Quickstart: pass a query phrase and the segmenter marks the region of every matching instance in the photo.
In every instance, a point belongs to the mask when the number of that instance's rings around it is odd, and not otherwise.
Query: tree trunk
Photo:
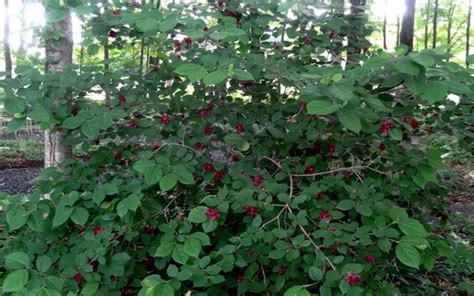
[[[3,40],[4,48],[5,70],[10,76],[12,72],[12,62],[11,51],[9,41],[10,29],[9,24],[10,26],[9,19],[9,10],[8,12],[9,4],[9,0],[4,0],[4,10],[5,14],[4,21],[4,33]]]
[[[387,4],[387,0],[385,0],[385,8],[384,12],[383,27],[383,48],[386,49],[387,49],[387,10],[386,12]]]
[[[431,0],[428,0],[425,9],[425,18],[424,37],[424,48],[426,49],[428,48],[429,32],[429,22],[430,14]]]
[[[452,38],[452,27],[454,15],[454,12],[456,5],[454,2],[454,0],[451,0],[449,4],[448,13],[448,17],[447,15],[448,20],[447,29],[447,42],[448,48],[447,50],[448,54],[451,50]],[[447,61],[449,62],[449,57],[448,55]]]
[[[472,2],[473,1],[469,0],[469,5],[467,19],[466,39],[466,67],[470,68],[469,67],[470,65],[468,61],[468,58],[470,54],[470,36],[471,24],[472,6]]]
[[[104,76],[108,78],[109,72],[109,39],[108,32],[106,32],[103,46],[104,46]],[[108,106],[112,105],[111,104],[111,100],[108,88],[109,87],[109,83],[107,80],[107,84],[105,86],[105,104]],[[108,5],[108,1],[103,1],[105,13],[107,13]]]
[[[414,25],[415,13],[415,5],[416,0],[405,0],[405,4],[406,10],[403,16],[402,22],[402,26],[400,36],[400,44],[404,44],[408,47],[409,51],[413,50]]]
[[[359,36],[359,33],[363,30],[361,30],[365,25],[365,20],[363,18],[365,11],[366,0],[350,0],[351,7],[350,8],[350,15],[348,16],[348,20],[351,24],[352,32],[349,33],[347,37],[347,62],[346,67],[351,68],[355,66],[359,63],[359,55],[361,54],[362,48],[360,48],[360,39],[365,37]]]
[[[18,55],[21,56],[25,55],[26,51],[25,33],[24,33],[26,29],[25,25],[26,15],[26,0],[22,0],[21,9],[21,30],[22,34],[20,36],[20,42],[18,50]]]
[[[400,44],[400,17],[401,16],[397,15],[397,25],[396,23],[397,29],[396,42],[396,46],[399,46]]]
[[[438,16],[439,0],[435,0],[434,12],[433,17],[433,41],[432,48],[435,48],[437,43],[437,22]]]
[[[55,34],[61,34],[61,37],[53,39],[48,39],[46,42],[46,57],[45,72],[60,73],[64,71],[66,65],[72,63],[73,41],[72,37],[73,35],[70,11],[68,11],[65,18],[62,21],[50,23],[49,25]],[[72,154],[71,147],[66,146],[62,143],[63,139],[63,132],[51,128],[45,131],[45,167],[56,166]],[[59,98],[56,100],[64,100],[67,98]],[[47,12],[50,7],[46,7]]]

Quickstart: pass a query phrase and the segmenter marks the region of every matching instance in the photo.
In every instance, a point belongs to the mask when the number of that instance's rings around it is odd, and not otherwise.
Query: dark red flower
[[[148,224],[146,226],[145,224],[144,231],[145,233],[149,234],[153,234],[155,229],[152,225]]]
[[[198,112],[199,116],[202,118],[206,117],[209,114],[207,109],[199,109]]]
[[[234,162],[240,161],[239,160],[239,156],[235,153],[234,152],[231,156],[231,160]]]
[[[130,128],[135,129],[137,127],[138,123],[138,119],[136,118],[132,118],[129,122],[129,126]]]
[[[414,130],[418,128],[419,126],[419,122],[414,119],[408,117],[404,117],[404,122],[410,125]]]
[[[190,46],[192,45],[192,39],[190,37],[186,37],[185,39],[184,37],[184,41],[185,45]]]
[[[388,134],[388,133],[394,126],[392,122],[389,120],[387,119],[382,121],[379,129],[380,133],[384,134],[384,135]]]
[[[281,49],[280,43],[276,42],[273,42],[272,48],[278,51],[279,50]]]
[[[208,108],[208,110],[212,110],[215,109],[215,104],[211,102],[209,103],[208,104],[207,110]]]
[[[162,125],[166,125],[170,123],[171,121],[171,117],[169,115],[165,114],[160,117],[160,122]]]
[[[73,276],[73,280],[77,283],[78,283],[78,284],[82,282],[83,280],[82,274],[78,272],[79,273],[77,273]]]
[[[202,29],[206,32],[210,31],[209,30],[208,26],[206,26]]]
[[[306,166],[304,173],[307,174],[312,174],[316,172],[316,170],[315,166],[311,165],[307,165],[309,166]]]
[[[247,254],[249,256],[254,256],[255,254],[255,252],[251,249],[250,249]]]
[[[264,180],[263,179],[261,176],[254,176],[252,179],[252,183],[254,186],[258,186],[262,185]]]
[[[307,44],[312,44],[312,38],[309,36],[305,36],[304,39],[304,43]]]
[[[100,143],[100,139],[95,139],[94,142],[95,145],[99,145]]]
[[[214,176],[214,180],[217,181],[221,181],[223,177],[223,172],[219,170],[220,171],[215,172]]]
[[[93,234],[96,236],[100,234],[105,229],[101,226],[95,226],[93,229]]]
[[[220,216],[220,212],[217,209],[211,208],[207,208],[205,213],[208,219],[212,221],[218,220]]]
[[[299,108],[302,109],[306,108],[307,104],[307,102],[305,101],[300,101],[298,104]]]
[[[336,247],[331,247],[330,249],[329,247],[329,252],[334,255],[337,254],[338,251]]]
[[[111,29],[108,33],[108,36],[112,38],[116,38],[118,34],[117,33],[116,31],[112,30]]]
[[[336,37],[336,33],[334,31],[330,31],[332,32],[329,32],[328,36],[330,39],[334,39]]]
[[[319,218],[322,220],[330,220],[332,218],[331,214],[327,211],[321,211],[319,214]]]
[[[203,128],[203,132],[204,134],[210,136],[208,135],[212,135],[213,131],[213,130],[212,126],[208,125]]]
[[[245,81],[241,83],[241,87],[244,89],[248,89],[254,84],[250,81]]]
[[[237,123],[235,126],[235,131],[240,134],[245,132],[245,128],[244,127],[241,123]]]
[[[368,254],[365,258],[365,261],[369,264],[373,264],[375,263],[375,259],[373,255],[372,254]]]
[[[322,191],[318,193],[315,197],[316,200],[320,200],[325,196],[325,192]]]
[[[73,107],[70,112],[72,116],[77,116],[79,112],[79,109],[77,107]]]
[[[355,273],[352,273],[350,272],[346,275],[345,279],[348,284],[352,286],[357,285],[360,281],[361,283],[362,278],[359,274]]]
[[[175,41],[174,46],[174,47],[176,51],[180,51],[182,48],[182,46],[180,42],[179,41]]]
[[[284,275],[286,273],[286,269],[284,267],[280,267],[277,272],[278,275]]]
[[[239,285],[242,281],[246,280],[246,279],[245,275],[240,275],[238,276],[237,276],[236,280]]]
[[[335,146],[332,144],[328,144],[327,148],[327,152],[330,154],[334,153],[336,150]]]
[[[245,212],[246,210],[246,215],[251,216],[256,216],[260,214],[260,213],[257,207],[253,206],[247,206]]]
[[[118,96],[118,99],[120,104],[124,104],[126,101],[126,96],[122,94]]]
[[[120,16],[121,14],[121,10],[119,9],[114,9],[112,12],[113,15],[116,16]]]
[[[205,163],[203,166],[204,171],[209,172],[215,171],[214,170],[214,166],[210,163]]]
[[[332,233],[336,231],[336,228],[334,227],[330,227],[329,226],[328,231]]]
[[[313,149],[314,149],[316,154],[320,154],[322,149],[322,144],[318,143],[315,143]]]
[[[161,148],[161,144],[159,143],[154,143],[152,146],[152,151],[155,151]]]
[[[120,160],[122,157],[122,151],[118,150],[120,151],[113,152],[115,153],[113,155],[116,160]]]
[[[382,152],[386,150],[386,145],[384,143],[380,143],[379,148],[380,151]]]
[[[196,142],[198,143],[194,143],[196,144],[194,145],[197,150],[201,150],[205,149],[205,145],[201,142]]]

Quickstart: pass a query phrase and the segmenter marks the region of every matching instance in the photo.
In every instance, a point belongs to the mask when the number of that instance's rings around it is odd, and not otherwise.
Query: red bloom
[[[118,99],[120,104],[124,104],[126,101],[126,96],[122,94],[118,96]]]
[[[321,211],[319,214],[319,218],[322,220],[330,220],[332,217],[328,211]]]
[[[254,186],[258,186],[262,185],[264,180],[263,179],[261,176],[254,176],[252,179],[252,183]]]
[[[352,286],[357,285],[362,279],[362,278],[359,274],[355,273],[352,273],[350,272],[346,275],[345,279],[347,283]]]
[[[209,172],[215,171],[214,170],[214,166],[210,163],[205,163],[203,167],[204,171]]]
[[[335,146],[332,144],[328,144],[327,148],[327,152],[330,154],[334,153],[336,150]]]
[[[207,117],[205,116],[208,116],[208,110],[206,109],[200,109],[199,108],[198,113],[201,118]]]
[[[313,149],[314,149],[316,154],[320,154],[322,149],[322,144],[318,143],[315,143]]]
[[[279,50],[281,49],[280,43],[276,42],[273,42],[272,48],[278,51]]]
[[[251,249],[250,249],[247,254],[249,256],[254,256],[255,254],[255,252]]]
[[[116,38],[118,34],[117,33],[116,31],[112,30],[111,29],[108,33],[108,36],[112,38]]]
[[[278,275],[284,275],[286,273],[286,269],[284,267],[280,267],[277,272]]]
[[[305,101],[300,101],[298,104],[299,108],[302,109],[306,108],[307,104],[307,102]]]
[[[386,145],[384,143],[380,143],[379,148],[380,151],[382,152],[386,150]]]
[[[100,234],[105,229],[101,226],[95,226],[93,229],[93,234],[96,236]]]
[[[404,122],[410,125],[414,130],[418,128],[419,126],[419,122],[414,119],[408,117],[404,117]]]
[[[252,85],[253,83],[250,81],[245,81],[241,83],[241,87],[244,89],[249,89]]]
[[[330,249],[329,247],[329,252],[334,255],[337,254],[338,251],[336,247],[331,247]]]
[[[316,169],[315,166],[311,165],[308,165],[305,169],[304,173],[307,174],[311,174],[315,173]]]
[[[210,31],[208,30],[210,29],[206,26],[202,29],[206,32]]]
[[[146,226],[145,224],[144,231],[145,233],[149,234],[153,234],[155,229],[154,228],[152,225],[147,224]]]
[[[79,109],[77,107],[73,107],[70,112],[72,116],[77,116],[79,112]]]
[[[205,213],[208,219],[212,221],[218,220],[220,216],[220,212],[216,209],[211,208],[207,208]]]
[[[161,148],[161,144],[160,143],[156,143],[152,145],[152,151],[155,151]]]
[[[206,109],[211,110],[215,109],[215,104],[211,102],[209,103],[208,104],[208,108]]]
[[[170,123],[171,121],[171,117],[169,115],[165,114],[160,117],[160,122],[162,125],[166,125]]]
[[[138,123],[138,119],[136,118],[134,118],[130,120],[129,123],[129,127],[133,129],[135,129],[136,128]]]
[[[205,149],[205,145],[201,142],[196,142],[198,143],[194,143],[196,144],[194,145],[197,150],[201,150]]]
[[[235,131],[240,134],[245,132],[245,128],[244,127],[241,123],[237,123],[235,126]]]
[[[325,193],[325,192],[322,191],[318,193],[315,197],[316,200],[320,200],[324,197]]]
[[[379,129],[380,133],[384,134],[385,135],[394,127],[393,123],[390,120],[386,119],[381,122],[381,125]]]
[[[334,31],[330,31],[332,32],[329,32],[328,36],[330,39],[334,39],[336,37],[336,33]]]
[[[246,279],[245,275],[241,275],[237,276],[236,280],[238,284],[245,280],[246,280]]]
[[[231,156],[231,160],[234,162],[240,161],[239,160],[239,156],[235,153],[234,152]]]
[[[305,36],[304,39],[304,43],[307,44],[312,44],[312,38],[309,36]]]
[[[209,136],[210,135],[213,133],[213,130],[211,126],[209,125],[208,125],[204,127],[203,130],[204,134]]]
[[[375,263],[375,259],[373,255],[369,254],[365,257],[365,261],[369,264],[373,264]]]
[[[184,38],[184,41],[185,45],[190,46],[192,45],[192,39],[188,37]]]
[[[180,51],[182,48],[182,46],[180,42],[179,41],[175,41],[174,46],[174,47],[176,51]]]
[[[217,171],[214,175],[214,180],[217,181],[221,181],[223,177],[223,172],[219,170],[220,171]]]
[[[120,160],[122,157],[122,151],[118,150],[120,151],[113,152],[115,153],[113,155],[116,160]]]
[[[78,272],[79,273],[77,273],[73,276],[73,280],[77,283],[78,283],[78,284],[82,282],[83,280],[82,274]]]
[[[246,209],[246,214],[249,216],[256,216],[260,214],[258,208],[254,206],[247,206]]]
[[[120,16],[121,14],[121,10],[119,9],[114,9],[112,12],[113,15],[116,16]]]

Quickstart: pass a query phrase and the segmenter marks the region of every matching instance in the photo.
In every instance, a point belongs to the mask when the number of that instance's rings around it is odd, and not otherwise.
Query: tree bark
[[[439,0],[435,0],[434,4],[435,2],[433,17],[433,39],[432,48],[435,48],[437,43],[437,24],[438,16]]]
[[[425,18],[424,37],[424,48],[426,49],[428,48],[429,32],[429,22],[430,14],[431,0],[428,0],[425,9]]]
[[[61,37],[54,39],[48,39],[46,42],[46,55],[45,72],[60,73],[64,71],[66,66],[67,65],[72,63],[73,42],[72,36],[73,36],[70,11],[68,11],[65,17],[62,21],[50,23],[49,25],[54,32],[61,34]],[[44,160],[45,168],[58,165],[72,154],[72,149],[62,143],[64,135],[62,131],[50,129],[45,131],[45,155]],[[59,98],[56,100],[66,100],[66,98]],[[45,8],[48,12],[48,7]]]
[[[449,4],[448,12],[448,16],[447,33],[447,43],[448,47],[447,50],[448,54],[451,50],[452,36],[452,27],[454,15],[454,12],[456,5],[454,2],[454,0],[451,0]],[[449,62],[449,57],[448,55],[447,61]]]
[[[9,40],[10,33],[9,10],[8,12],[9,4],[9,0],[4,0],[4,10],[5,14],[4,21],[4,34],[3,38],[4,52],[5,66],[5,70],[10,76],[12,72],[12,63],[11,50]]]
[[[397,15],[397,25],[396,23],[397,29],[396,42],[396,46],[399,46],[400,44],[400,17],[401,16]]]
[[[20,36],[20,42],[18,50],[18,55],[21,56],[25,55],[26,51],[25,33],[24,35],[24,33],[26,29],[25,25],[26,15],[26,0],[22,0],[21,9],[21,30],[22,34]]]
[[[468,58],[470,54],[470,36],[471,24],[472,6],[472,2],[473,1],[469,0],[469,4],[467,18],[466,40],[466,66],[468,69],[470,65],[468,61]]]
[[[404,44],[408,47],[409,51],[413,50],[414,25],[415,13],[415,5],[416,0],[405,0],[405,4],[406,10],[403,16],[402,22],[402,26],[400,36],[400,44]]]
[[[387,4],[387,0],[385,0],[385,8],[384,12],[383,27],[383,48],[386,49],[387,49],[387,10],[386,12]]]

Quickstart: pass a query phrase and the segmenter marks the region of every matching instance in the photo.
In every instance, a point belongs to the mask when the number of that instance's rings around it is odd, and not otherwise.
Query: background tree
[[[400,36],[400,43],[403,44],[407,45],[410,51],[413,50],[414,25],[415,17],[415,10],[416,0],[405,0],[405,5],[406,9],[404,15],[403,14],[402,26]]]
[[[466,36],[466,48],[465,53],[466,51],[466,67],[469,67],[470,65],[468,60],[470,53],[470,43],[471,25],[472,7],[472,0],[469,0],[468,7],[467,19]]]
[[[432,48],[435,48],[437,43],[437,34],[438,20],[439,4],[439,0],[434,0],[433,15],[432,26],[433,30],[432,35]]]
[[[5,67],[5,71],[11,75],[12,71],[12,57],[10,43],[10,27],[9,6],[9,0],[4,0],[4,9],[5,13],[4,22],[4,28],[3,41],[4,51]]]

